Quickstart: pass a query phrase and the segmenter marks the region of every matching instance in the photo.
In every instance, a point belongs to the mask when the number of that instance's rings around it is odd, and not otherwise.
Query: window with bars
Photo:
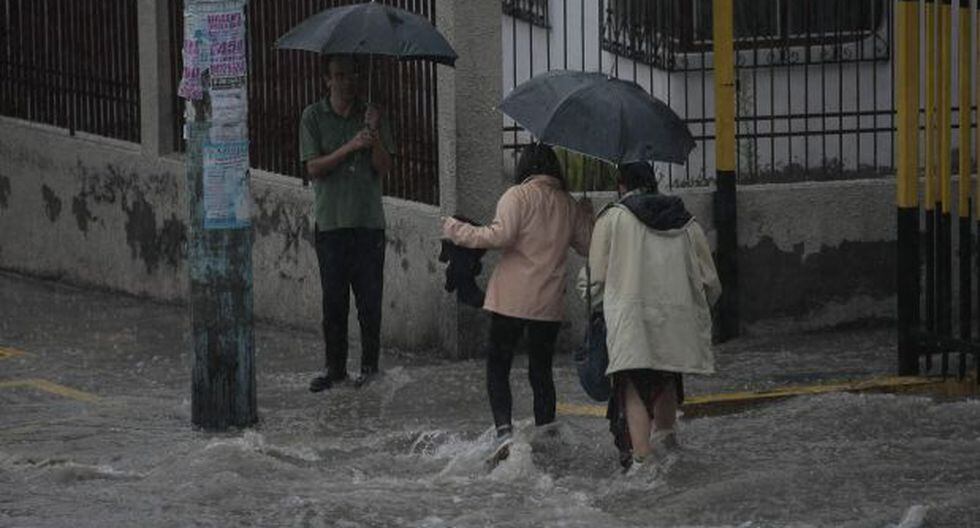
[[[874,60],[887,57],[889,32],[883,30],[887,5],[886,0],[734,0],[736,49],[745,50],[827,47],[814,53],[766,53],[770,63],[818,62],[834,60]],[[690,62],[682,55],[710,51],[712,44],[712,0],[607,0],[603,31],[603,48],[619,55],[667,69],[683,69]],[[862,42],[870,39],[871,45],[859,45],[857,50],[841,50],[842,45]]]
[[[548,27],[548,0],[503,0],[503,13],[518,19],[524,20],[538,26]]]

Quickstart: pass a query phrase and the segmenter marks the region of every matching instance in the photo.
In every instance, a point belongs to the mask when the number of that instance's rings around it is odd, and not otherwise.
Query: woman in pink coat
[[[462,247],[502,250],[503,254],[490,279],[483,308],[491,313],[490,345],[487,360],[487,387],[497,435],[494,459],[507,458],[512,432],[511,410],[512,404],[509,376],[514,351],[525,330],[528,338],[529,380],[533,391],[535,424],[541,427],[555,420],[556,397],[552,372],[552,361],[555,341],[563,318],[567,252],[570,247],[583,256],[588,255],[593,211],[589,201],[576,202],[567,191],[560,164],[553,150],[546,145],[534,144],[523,149],[515,173],[517,184],[509,188],[499,199],[494,220],[488,226],[475,226],[450,218],[444,220],[443,235]]]

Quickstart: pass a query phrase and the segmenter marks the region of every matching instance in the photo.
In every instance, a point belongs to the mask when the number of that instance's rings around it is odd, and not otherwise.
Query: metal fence
[[[670,105],[688,125],[697,142],[697,147],[690,157],[694,163],[683,166],[657,164],[657,169],[669,187],[707,184],[713,177],[713,166],[709,167],[714,145],[713,115],[709,107],[712,84],[707,48],[694,53],[681,53],[667,31],[682,18],[681,7],[691,0],[645,1],[619,0],[552,0],[544,21],[538,16],[528,16],[527,10],[508,9],[509,1],[504,1],[503,33],[504,43],[504,93],[537,74],[551,69],[567,69],[602,72],[637,83],[650,93]],[[614,186],[611,168],[562,151],[567,178],[572,189],[610,190]],[[531,136],[504,115],[504,165],[513,163],[516,149],[532,140]],[[687,60],[695,56],[702,59],[691,65]]]
[[[133,142],[140,141],[138,36],[137,32],[137,0],[0,0],[0,114],[66,128],[72,133],[82,131]]]
[[[980,4],[973,0],[957,2],[920,2],[908,0],[897,2],[897,72],[899,132],[896,139],[902,147],[896,184],[898,274],[898,368],[900,375],[915,375],[932,371],[934,358],[939,360],[939,372],[944,378],[954,373],[952,362],[957,362],[956,377],[964,379],[971,361],[980,385],[980,319],[980,291],[974,285],[978,279],[976,243],[980,227],[980,194],[969,174],[975,174],[980,137],[963,127],[969,122],[969,112],[959,112],[951,101],[959,101],[961,109],[980,96],[980,71],[976,71],[980,49]],[[951,176],[959,172],[958,181]]]
[[[737,137],[738,179],[740,183],[807,181],[890,176],[894,174],[895,132],[893,0],[734,0],[737,73]],[[657,164],[657,169],[669,187],[709,185],[714,179],[714,116],[711,0],[551,0],[550,9],[533,11],[538,2],[504,0],[504,80],[504,93],[540,72],[557,68],[601,71],[636,83],[672,107],[688,125],[698,144],[685,166]],[[505,163],[514,149],[530,141],[530,136],[504,117]],[[595,189],[612,188],[610,179],[579,184]],[[952,111],[974,127],[970,112]],[[572,159],[570,175],[575,185],[576,161]]]
[[[304,19],[326,8],[356,3],[350,0],[251,0],[248,4],[249,79],[248,83],[250,158],[252,167],[302,178],[303,172],[298,159],[298,131],[300,115],[305,107],[325,95],[324,79],[326,64],[322,57],[308,52],[273,49],[275,40]],[[383,182],[384,194],[431,204],[438,203],[438,170],[436,84],[435,65],[420,61],[400,62],[375,58],[372,96],[382,107],[391,124],[395,139],[394,168]],[[173,86],[177,85],[181,68],[181,44],[183,40],[183,0],[176,0],[171,3],[171,58],[174,73]],[[408,10],[435,22],[435,0],[385,0],[384,3]],[[177,112],[173,127],[173,142],[179,150],[183,149],[181,112]],[[183,109],[183,101],[175,100],[176,109]]]

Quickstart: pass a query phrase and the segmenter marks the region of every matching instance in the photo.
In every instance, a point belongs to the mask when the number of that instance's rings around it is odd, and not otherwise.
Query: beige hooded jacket
[[[711,348],[711,325],[710,306],[720,297],[721,287],[705,235],[697,222],[684,211],[682,226],[664,230],[655,229],[642,221],[626,206],[617,204],[603,209],[596,222],[589,255],[594,306],[602,303],[606,323],[609,358],[608,374],[629,369],[653,369],[677,372],[705,374],[714,373],[714,358]],[[579,276],[579,291],[585,295],[585,270]],[[666,198],[680,204],[679,198]]]
[[[536,175],[508,189],[499,199],[494,220],[487,226],[478,227],[450,218],[445,221],[443,228],[444,236],[460,246],[472,248],[503,249],[503,254],[489,281],[484,309],[501,315],[541,321],[559,321],[563,319],[567,252],[570,246],[582,255],[587,254],[592,223],[591,209],[581,206],[562,188],[559,180],[551,176]]]

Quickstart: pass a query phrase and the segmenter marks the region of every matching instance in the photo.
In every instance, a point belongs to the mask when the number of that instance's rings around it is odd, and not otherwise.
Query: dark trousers
[[[561,322],[538,321],[509,317],[498,314],[492,314],[490,334],[490,348],[487,360],[487,387],[495,424],[497,428],[511,425],[512,397],[509,378],[514,352],[525,331],[527,332],[529,371],[529,379],[533,394],[533,405],[536,426],[554,422],[556,409],[556,397],[552,369],[552,362],[555,343]]]
[[[319,265],[322,293],[322,324],[325,342],[326,371],[331,379],[341,379],[347,376],[346,367],[348,355],[348,316],[351,290],[354,295],[361,335],[362,356],[361,372],[372,372],[378,369],[382,307],[383,274],[385,251],[385,238],[383,230],[354,228],[315,232],[315,245]]]

